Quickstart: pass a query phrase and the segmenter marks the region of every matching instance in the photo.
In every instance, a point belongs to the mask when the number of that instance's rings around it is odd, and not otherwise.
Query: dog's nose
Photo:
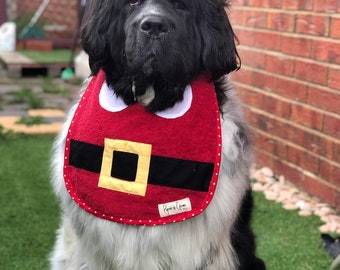
[[[156,16],[151,16],[143,19],[140,25],[141,30],[151,37],[156,38],[157,38],[161,35],[166,33],[169,32],[169,23],[164,19],[160,17]]]

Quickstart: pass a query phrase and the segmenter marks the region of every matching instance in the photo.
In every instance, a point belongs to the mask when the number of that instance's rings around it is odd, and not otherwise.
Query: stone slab
[[[16,133],[23,133],[32,135],[45,134],[57,134],[61,129],[63,124],[62,122],[58,122],[46,124],[35,125],[29,126],[23,124],[19,124],[15,123],[20,119],[20,117],[14,116],[7,116],[3,117],[0,117],[0,125],[4,127],[5,130],[11,130]]]
[[[45,118],[61,118],[65,117],[65,112],[61,110],[55,109],[30,109],[32,110],[28,110],[27,113],[28,115],[33,117],[36,116],[41,116]]]
[[[24,55],[20,53],[15,51],[11,52],[5,51],[0,51],[0,57],[5,64],[34,64],[35,62],[31,59]]]

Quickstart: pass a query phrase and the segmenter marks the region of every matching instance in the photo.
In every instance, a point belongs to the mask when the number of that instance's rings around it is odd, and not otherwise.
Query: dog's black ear
[[[202,60],[205,69],[211,73],[212,79],[216,80],[225,74],[240,68],[240,59],[237,51],[235,42],[237,39],[234,33],[225,10],[227,7],[226,1],[220,0],[206,0],[204,6],[209,5],[201,11],[207,14],[201,18],[205,18],[200,21],[202,45]]]
[[[111,59],[117,55],[113,55],[116,51],[112,51],[112,47],[116,48],[117,52],[119,56],[116,58],[120,59],[120,45],[118,46],[112,46],[108,42],[114,43],[114,41],[120,38],[113,38],[114,34],[118,35],[113,27],[115,27],[113,20],[117,20],[115,12],[116,9],[114,5],[109,5],[109,1],[99,0],[92,0],[87,21],[81,31],[81,44],[83,49],[89,56],[89,64],[93,75],[97,73],[101,68],[113,71],[114,69]]]
[[[109,50],[106,49],[106,30],[109,25],[108,19],[103,16],[99,16],[103,9],[102,6],[105,1],[92,1],[91,6],[89,12],[89,19],[85,24],[81,32],[81,45],[84,50],[89,56],[89,63],[91,71],[93,75],[97,74],[100,68],[102,67],[104,58],[106,60],[108,56],[107,54]]]

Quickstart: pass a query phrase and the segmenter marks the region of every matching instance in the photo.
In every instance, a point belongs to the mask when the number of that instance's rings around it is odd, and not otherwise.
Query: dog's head
[[[182,99],[185,86],[201,73],[207,70],[214,81],[239,67],[239,58],[236,50],[234,34],[225,11],[227,5],[226,0],[92,0],[92,13],[82,32],[82,46],[89,55],[91,71],[95,75],[101,68],[105,72],[108,83],[114,90],[129,105],[137,101],[152,111],[160,111],[172,106],[178,101]]]

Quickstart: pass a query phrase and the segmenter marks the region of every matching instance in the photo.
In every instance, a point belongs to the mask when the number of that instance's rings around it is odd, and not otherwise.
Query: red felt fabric
[[[148,111],[138,103],[118,112],[109,112],[100,107],[98,95],[105,80],[104,72],[99,72],[98,76],[93,77],[79,104],[69,129],[65,149],[65,157],[64,176],[67,189],[74,200],[87,211],[99,217],[113,221],[127,224],[144,225],[156,225],[182,221],[202,213],[212,199],[215,189],[218,176],[221,152],[221,131],[219,110],[213,84],[209,81],[207,76],[203,75],[191,84],[193,96],[191,108],[181,117],[174,119],[166,119]],[[104,138],[116,139],[151,144],[153,155],[215,163],[214,170],[208,193],[175,188],[164,187],[148,184],[145,196],[139,196],[106,189],[98,187],[98,174],[79,169],[69,165],[68,161],[71,138],[77,140],[101,146],[104,146]],[[192,207],[192,211],[161,218],[158,209],[159,204],[180,200],[189,197]]]

